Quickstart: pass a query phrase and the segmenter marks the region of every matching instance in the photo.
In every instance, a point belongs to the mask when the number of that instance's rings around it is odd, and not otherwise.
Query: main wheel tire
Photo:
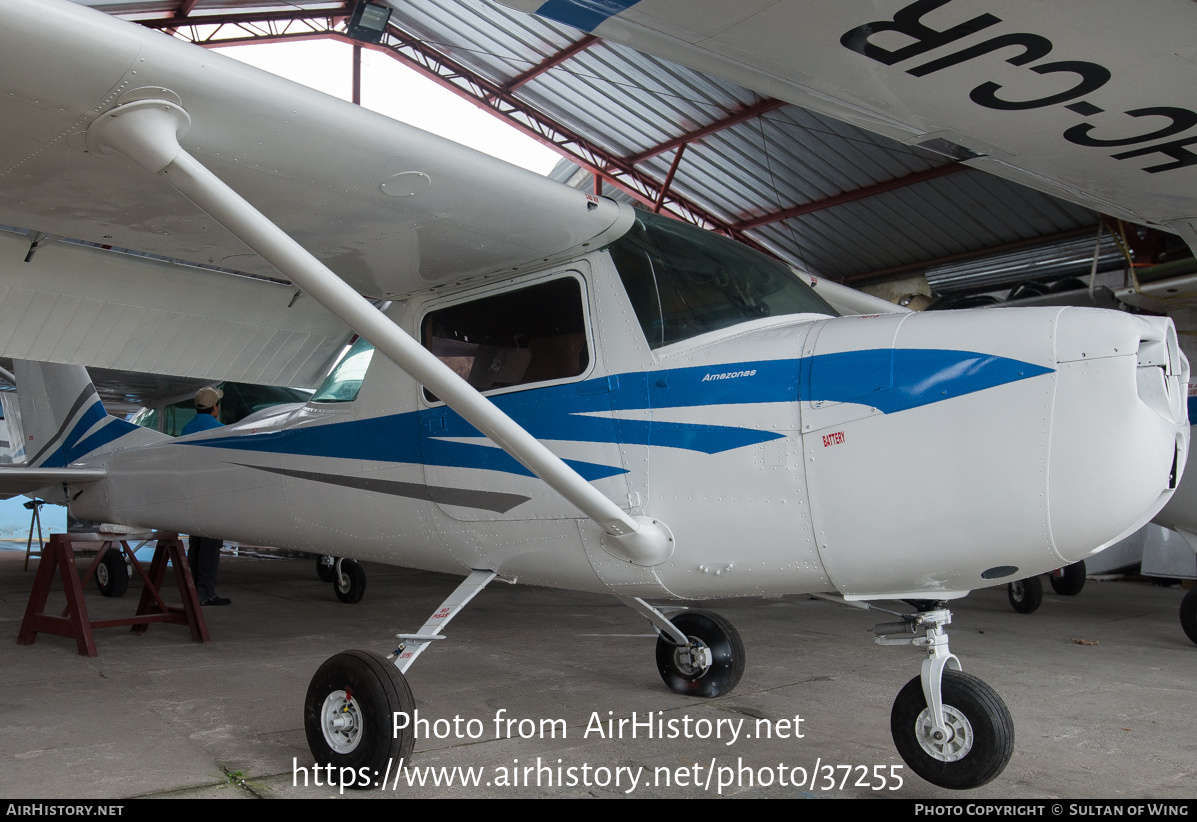
[[[1014,748],[1014,730],[1012,718],[1006,705],[991,687],[976,677],[949,669],[943,672],[942,697],[945,720],[954,733],[950,740],[939,742],[930,737],[932,723],[919,676],[913,678],[901,690],[895,700],[891,714],[891,731],[898,753],[914,772],[930,783],[953,790],[970,789],[984,785],[999,775],[1009,762]]]
[[[1011,582],[1008,586],[1008,597],[1011,605],[1018,613],[1031,614],[1039,608],[1043,598],[1043,588],[1041,580],[1037,576]]]
[[[1086,568],[1083,560],[1053,571],[1049,576],[1049,581],[1052,588],[1057,594],[1068,596],[1075,596],[1083,589],[1086,578]]]
[[[1189,590],[1182,600],[1180,608],[1180,622],[1185,633],[1192,642],[1197,643],[1197,588]]]
[[[718,614],[704,611],[686,611],[670,620],[677,628],[691,639],[693,646],[677,646],[664,634],[659,635],[656,648],[656,662],[665,684],[676,693],[709,698],[729,693],[739,682],[745,669],[745,653],[742,639],[732,624]],[[690,664],[690,648],[704,648],[710,650],[711,664],[699,667]]]
[[[360,564],[351,559],[341,559],[341,578],[334,578],[333,585],[337,597],[342,603],[353,604],[358,603],[363,598],[366,585],[366,575]]]
[[[106,597],[120,597],[126,592],[130,581],[129,571],[123,555],[118,549],[109,548],[96,568],[95,579],[98,588],[101,594]]]
[[[382,655],[367,651],[353,650],[337,654],[323,663],[311,680],[304,703],[304,722],[307,741],[317,767],[332,766],[327,779],[350,788],[378,788],[386,774],[406,765],[414,745],[414,734],[410,727],[395,733],[393,716],[395,712],[404,712],[411,718],[415,709],[414,698],[404,676]]]
[[[318,578],[323,582],[328,583],[332,583],[335,579],[335,564],[337,558],[329,555],[318,555],[316,561],[316,570]]]

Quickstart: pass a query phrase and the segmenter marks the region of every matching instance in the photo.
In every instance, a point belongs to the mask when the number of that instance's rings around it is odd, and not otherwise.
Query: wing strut
[[[355,291],[180,146],[178,140],[190,126],[190,117],[182,107],[167,99],[143,99],[117,106],[94,121],[88,131],[88,144],[94,149],[119,153],[151,173],[155,173],[333,313],[495,443],[577,507],[604,530],[603,546],[611,553],[635,564],[649,566],[661,563],[673,553],[673,539],[669,529],[651,518],[630,516]],[[164,88],[163,97],[174,96]]]

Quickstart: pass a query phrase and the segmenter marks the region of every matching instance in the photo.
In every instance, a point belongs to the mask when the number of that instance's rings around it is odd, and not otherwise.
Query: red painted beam
[[[730,127],[787,105],[784,101],[770,98],[756,103],[698,129],[690,131],[638,153],[625,158],[630,164],[636,164],[674,148],[696,141]]]
[[[875,184],[847,191],[837,195],[735,223],[732,227],[742,231],[866,198],[929,180],[967,170],[968,167],[957,163],[950,163]]]
[[[557,52],[531,68],[502,84],[501,88],[507,92],[512,91],[577,55],[599,41],[599,38],[593,35],[586,35],[567,47]]]
[[[187,19],[199,0],[181,0],[174,14],[174,18],[179,21],[183,21]],[[164,29],[169,34],[173,34],[177,30],[173,27]]]
[[[676,172],[686,148],[687,144],[682,144],[677,150],[653,207],[653,213],[659,213],[662,205],[672,184]]]
[[[130,19],[130,21],[151,29],[162,29],[190,25],[217,26],[277,22],[330,20],[338,20],[348,16],[349,12],[345,8],[316,11],[308,11],[293,9],[284,9],[263,12],[243,13],[202,14],[182,20],[174,16],[157,18],[139,19]]]

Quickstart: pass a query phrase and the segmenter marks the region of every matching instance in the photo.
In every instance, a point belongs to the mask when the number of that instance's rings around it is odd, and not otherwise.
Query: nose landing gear
[[[950,789],[968,789],[984,785],[1000,774],[1012,756],[1014,735],[1012,720],[1004,703],[991,687],[976,677],[954,670],[946,670],[941,681],[943,727],[938,729],[924,696],[922,678],[915,677],[898,693],[891,714],[891,731],[898,753],[917,774],[931,783]]]
[[[963,673],[957,656],[950,653],[945,626],[951,622],[950,611],[940,608],[902,617],[903,622],[875,626],[876,642],[885,645],[912,645],[927,649],[920,676],[909,681],[896,697],[891,713],[891,731],[897,751],[914,772],[929,782],[950,789],[970,789],[986,784],[1002,772],[1012,756],[1014,744],[1013,721],[1007,706],[993,689],[979,678]],[[890,636],[894,631],[915,634],[907,637]]]

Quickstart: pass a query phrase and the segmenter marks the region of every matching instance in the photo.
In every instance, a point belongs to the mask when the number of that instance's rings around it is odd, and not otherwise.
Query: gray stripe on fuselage
[[[511,493],[432,486],[416,483],[361,477],[354,477],[238,463],[230,463],[239,466],[317,482],[379,493],[434,502],[439,504],[487,510],[503,514],[526,501],[531,497]]]
[[[59,429],[33,457],[27,460],[27,465],[35,466],[39,458],[63,436],[67,427],[80,409],[91,396],[98,395],[93,385],[89,383],[76,400],[67,414]]]

